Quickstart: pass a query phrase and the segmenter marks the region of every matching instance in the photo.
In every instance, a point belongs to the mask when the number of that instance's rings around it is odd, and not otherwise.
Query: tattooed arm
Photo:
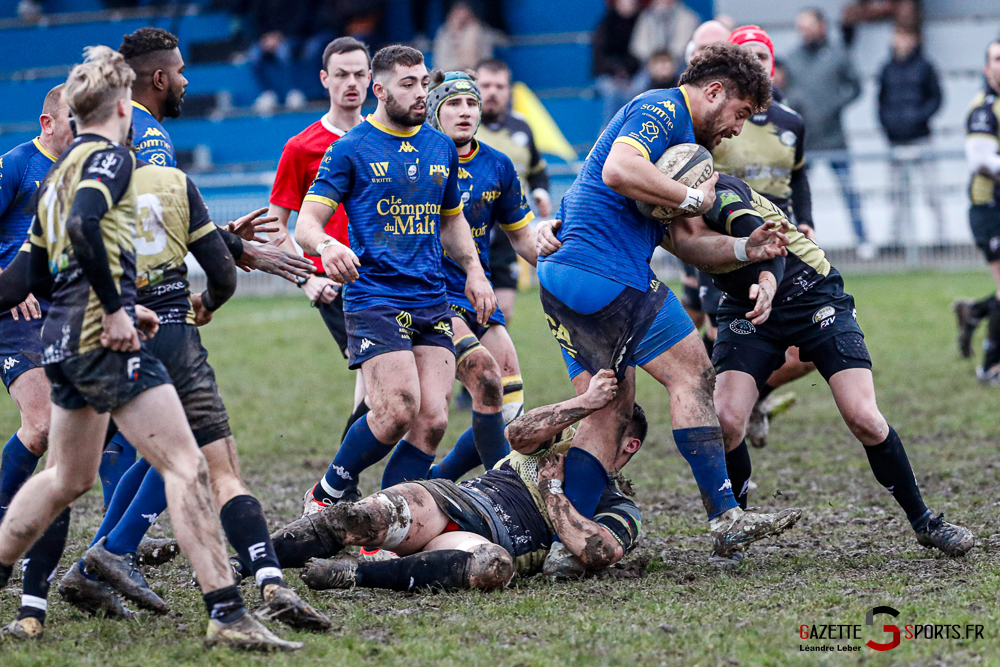
[[[558,435],[566,428],[610,403],[617,391],[617,381],[612,371],[606,369],[593,376],[587,391],[577,397],[552,405],[536,408],[513,420],[506,428],[506,435],[512,449],[523,454],[530,454],[538,450],[540,446]]]

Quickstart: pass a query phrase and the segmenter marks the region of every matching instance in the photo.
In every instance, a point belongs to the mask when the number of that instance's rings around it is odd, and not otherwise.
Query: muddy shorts
[[[163,384],[171,384],[171,379],[163,365],[149,350],[144,343],[140,350],[132,352],[118,352],[104,348],[73,356],[45,366],[45,371],[51,386],[51,399],[54,404],[66,410],[79,410],[89,405],[99,413],[105,413],[119,408],[147,390]]]
[[[0,313],[0,377],[8,391],[11,384],[21,375],[27,371],[41,366],[41,355],[42,349],[41,332],[44,318],[39,319],[25,320],[19,308],[19,320],[14,320],[9,310]]]
[[[348,358],[347,350],[348,348],[348,339],[346,325],[345,314],[343,308],[343,292],[341,289],[334,300],[329,303],[315,302],[314,305],[319,311],[323,320],[338,346],[344,358]]]
[[[439,346],[454,352],[451,322],[453,314],[445,301],[439,305],[402,310],[391,306],[379,306],[345,313],[348,337],[349,369],[357,369],[368,360],[385,353],[403,350],[410,351],[415,346]]]

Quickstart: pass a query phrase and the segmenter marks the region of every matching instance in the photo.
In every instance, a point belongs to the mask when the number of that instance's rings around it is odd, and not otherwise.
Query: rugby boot
[[[120,556],[110,552],[105,548],[106,536],[84,553],[82,559],[88,570],[105,582],[126,598],[134,602],[141,607],[159,614],[169,613],[169,606],[149,586],[136,562],[136,555],[131,553]]]
[[[44,625],[40,620],[34,617],[28,617],[15,620],[0,630],[0,638],[5,639],[27,640],[40,639],[44,631]]]
[[[975,540],[973,534],[969,529],[943,521],[943,513],[936,518],[932,518],[922,530],[916,531],[917,540],[920,545],[930,548],[936,548],[949,556],[963,556],[975,546]]]
[[[178,544],[174,538],[143,538],[138,547],[137,552],[137,560],[140,565],[155,567],[171,561],[180,553]]]
[[[995,365],[989,369],[985,369],[981,366],[977,366],[976,371],[977,379],[979,383],[992,386],[1000,386],[1000,365]]]
[[[124,619],[131,620],[137,618],[137,614],[125,607],[119,597],[112,588],[102,581],[89,578],[83,574],[81,564],[77,561],[62,578],[58,585],[58,591],[64,601],[80,610],[93,615],[103,612],[105,618]]]
[[[764,407],[764,401],[758,400],[754,406],[747,424],[746,433],[746,438],[753,448],[764,448],[767,444],[767,438],[769,431],[769,416]]]
[[[562,542],[553,542],[543,564],[543,575],[555,579],[582,579],[586,573],[586,568],[581,559],[568,550]]]
[[[714,553],[724,557],[735,551],[741,551],[743,546],[764,538],[780,534],[792,527],[802,515],[801,509],[795,508],[786,509],[776,513],[759,513],[755,511],[744,511],[737,506],[709,521],[714,543]]]
[[[958,299],[953,302],[953,310],[956,315],[959,333],[958,332],[957,340],[960,353],[963,358],[969,358],[973,357],[972,343],[975,332],[980,320],[973,315],[973,309],[974,301],[966,299]]]
[[[253,581],[253,576],[244,569],[243,565],[236,556],[229,557],[229,564],[234,580],[235,585],[240,586],[248,581]],[[200,587],[198,582],[197,573],[192,573],[191,583],[193,587],[198,588]]]
[[[378,548],[368,549],[362,546],[359,551],[358,558],[359,562],[382,562],[397,559],[399,558],[398,554],[387,549]]]
[[[209,619],[208,626],[204,643],[207,648],[221,645],[236,649],[267,652],[278,651],[294,651],[302,648],[303,644],[299,642],[286,641],[278,637],[247,613],[232,622],[224,623],[217,619]]]
[[[329,559],[310,559],[300,573],[300,577],[309,588],[314,590],[349,589],[355,586],[358,561],[356,557],[346,554],[341,554]]]
[[[764,403],[764,408],[769,419],[772,420],[792,408],[797,402],[797,396],[793,391],[779,396],[772,396],[767,398]]]
[[[732,552],[727,555],[720,555],[713,550],[710,554],[708,560],[709,564],[715,567],[724,568],[730,567],[738,565],[746,559],[746,555],[740,551],[736,551]]]
[[[320,513],[325,508],[338,503],[349,502],[355,502],[360,500],[360,494],[355,486],[344,491],[344,496],[338,500],[324,499],[317,499],[314,493],[318,483],[306,491],[303,498],[303,509],[302,516],[309,516]]]
[[[329,618],[301,599],[296,592],[287,586],[275,584],[265,586],[263,592],[264,605],[255,612],[256,617],[263,620],[276,620],[296,629],[309,631],[324,632],[330,629],[332,625]]]

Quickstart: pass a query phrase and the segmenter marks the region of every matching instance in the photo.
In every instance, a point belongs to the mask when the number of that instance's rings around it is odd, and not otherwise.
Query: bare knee
[[[416,419],[420,406],[419,398],[408,390],[400,390],[390,395],[377,409],[373,409],[382,425],[389,435],[389,439],[395,441],[401,439],[410,428]]]
[[[723,434],[727,451],[734,449],[742,441],[745,436],[745,432],[747,417],[733,405],[723,402],[716,405],[718,417]]]
[[[48,447],[48,437],[50,425],[50,414],[49,410],[35,409],[21,414],[21,426],[18,432],[18,436],[24,446],[36,456],[40,456],[46,452]]]
[[[495,544],[483,544],[472,550],[468,570],[469,587],[484,590],[493,590],[503,588],[509,584],[515,573],[513,558],[506,550]]]
[[[888,426],[885,419],[877,409],[870,410],[857,410],[844,415],[845,422],[855,437],[863,444],[869,446],[883,442],[888,436]]]
[[[463,382],[470,392],[475,400],[484,406],[498,408],[502,407],[503,397],[503,391],[502,380],[499,367],[496,361],[485,349],[481,348],[469,356],[462,364],[460,375]]]

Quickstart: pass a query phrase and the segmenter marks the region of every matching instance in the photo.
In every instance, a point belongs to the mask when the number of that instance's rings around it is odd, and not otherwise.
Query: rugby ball
[[[701,145],[690,143],[683,143],[668,148],[655,164],[659,171],[674,180],[689,187],[696,187],[706,181],[714,172],[714,163],[711,153]],[[637,207],[642,216],[662,221],[668,221],[685,213],[683,210],[664,206],[659,206],[636,200]]]

